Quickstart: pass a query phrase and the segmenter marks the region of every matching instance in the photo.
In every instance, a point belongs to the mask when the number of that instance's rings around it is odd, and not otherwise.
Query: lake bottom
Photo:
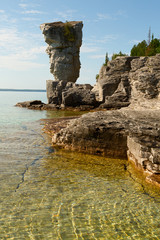
[[[144,182],[143,177],[138,176],[126,160],[114,159],[53,149],[49,138],[42,131],[41,121],[37,121],[18,125],[14,128],[12,124],[0,130],[0,220],[0,239],[33,239],[37,240],[60,239],[68,240],[77,239],[148,239],[160,239],[160,216],[159,212],[160,200],[160,195],[159,190]]]

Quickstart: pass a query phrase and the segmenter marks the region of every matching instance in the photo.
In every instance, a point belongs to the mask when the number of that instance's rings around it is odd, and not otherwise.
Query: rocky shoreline
[[[77,84],[75,83],[79,75],[80,66],[79,53],[82,42],[82,31],[83,23],[79,21],[75,22],[66,22],[46,23],[41,25],[41,30],[44,35],[45,41],[48,45],[47,50],[50,60],[50,70],[56,80],[47,80],[47,92],[48,104],[45,104],[38,100],[27,102],[18,103],[16,106],[42,110],[69,109],[76,111],[86,110],[88,111],[93,110],[94,112],[87,113],[78,118],[51,120],[46,121],[45,131],[51,135],[53,144],[71,150],[102,155],[117,158],[128,158],[128,160],[134,162],[135,166],[143,171],[146,175],[146,180],[155,183],[160,187],[160,54],[150,57],[128,57],[130,56],[119,57],[103,65],[101,68],[95,85],[85,84]]]
[[[109,157],[127,159],[133,162],[137,168],[143,171],[147,181],[154,183],[160,187],[160,124],[159,120],[160,112],[159,110],[153,111],[144,110],[138,111],[131,109],[107,111],[101,111],[84,114],[80,117],[71,118],[65,118],[54,120],[46,120],[45,123],[44,131],[50,134],[53,145],[69,150],[83,152],[85,153],[101,155]]]

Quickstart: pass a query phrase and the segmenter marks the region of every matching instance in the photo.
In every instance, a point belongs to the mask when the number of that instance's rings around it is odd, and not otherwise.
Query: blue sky
[[[105,59],[106,52],[108,52],[109,56],[120,51],[129,55],[133,45],[147,38],[149,27],[156,38],[160,38],[160,13],[159,15],[160,4],[160,0],[97,0],[82,0],[80,1],[72,0],[5,0],[0,2],[0,88],[16,88],[45,89],[46,79],[54,79],[49,70],[49,58],[45,51],[47,46],[44,40],[43,36],[39,27],[41,23],[59,21],[83,21],[83,41],[80,56],[81,64],[80,77],[76,83],[86,83],[95,84],[95,77],[99,70]]]

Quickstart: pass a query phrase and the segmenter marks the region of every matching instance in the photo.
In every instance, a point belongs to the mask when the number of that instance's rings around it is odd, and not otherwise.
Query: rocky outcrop
[[[95,96],[91,91],[93,87],[89,84],[77,84],[70,82],[67,83],[63,81],[57,82],[58,81],[47,80],[47,97],[50,105],[51,104],[55,104],[53,105],[58,106],[61,108],[72,107],[89,106],[91,107],[89,108],[94,108],[96,105],[96,101]]]
[[[99,101],[105,102],[105,107],[110,107],[110,105],[115,107],[115,108],[119,106],[120,105],[122,107],[124,103],[124,106],[129,105],[129,100],[131,92],[131,90],[129,80],[129,73],[131,69],[131,61],[135,58],[133,57],[118,57],[114,60],[109,62],[108,63],[107,65],[103,65],[100,71],[99,76],[97,83],[97,85],[99,92]]]
[[[94,86],[93,92],[96,88],[96,98],[100,101],[102,101],[101,108],[115,108],[113,109],[129,106],[130,104],[135,107],[135,105],[148,107],[150,106],[159,108],[160,106],[157,100],[159,98],[160,88],[160,53],[155,56],[151,57],[130,57],[126,56],[122,57],[117,57],[115,60],[108,62],[107,66],[103,65],[100,71],[98,80],[95,87]]]
[[[31,109],[36,109],[40,110],[43,109],[46,104],[39,100],[34,100],[30,101],[20,102],[15,105],[17,107],[19,107]]]
[[[82,43],[82,31],[83,23],[78,21],[64,23],[58,22],[41,24],[40,28],[44,34],[45,40],[48,45],[47,50],[46,50],[50,58],[50,70],[55,79],[54,81],[50,80],[47,81],[47,90],[48,104],[52,104],[58,108],[71,107],[77,107],[86,105],[92,108],[100,106],[100,108],[117,109],[131,105],[135,107],[137,103],[140,106],[159,108],[160,106],[157,100],[159,98],[160,86],[160,53],[152,57],[130,57],[128,56],[118,57],[114,60],[108,62],[107,65],[103,65],[99,73],[96,85],[93,87],[80,84],[74,84],[79,76],[80,64],[79,55],[80,47]]]
[[[131,70],[129,76],[131,88],[131,99],[130,101],[132,106],[136,108],[139,106],[152,109],[160,109],[160,54],[155,55],[157,56],[147,57],[142,57],[135,59],[131,62]]]
[[[42,32],[44,35],[45,41],[48,45],[46,52],[47,52],[50,58],[50,72],[54,75],[55,79],[55,81],[76,82],[76,81],[79,76],[80,63],[79,56],[79,50],[82,43],[82,29],[83,25],[81,21],[73,21],[71,22],[64,22],[66,23],[59,22],[47,23],[41,24],[40,29],[41,27]]]
[[[68,149],[85,152],[93,154],[99,154],[107,156],[122,158],[126,158],[127,157],[135,163],[139,167],[152,173],[160,174],[160,110],[156,110],[154,111],[150,110],[136,111],[128,108],[123,110],[103,111],[86,114],[81,117],[81,118],[71,121],[68,126],[57,133],[55,133],[52,140],[54,144],[61,146]]]
[[[80,118],[70,122],[66,128],[54,134],[52,141],[57,145],[62,146],[68,149],[82,151],[94,154],[100,154],[108,156],[125,158],[127,156],[129,160],[133,161],[137,167],[149,172],[154,175],[149,180],[158,179],[156,174],[160,174],[160,54],[152,57],[119,57],[107,64],[107,66],[102,66],[96,86],[91,90],[94,94],[97,101],[102,101],[101,107],[106,108],[114,108],[127,107],[120,110],[105,111],[101,111],[94,113],[90,113],[85,115]]]
[[[65,88],[62,93],[62,106],[66,107],[70,106],[71,107],[83,106],[82,105],[95,107],[96,103],[95,95],[91,92],[92,86],[89,84],[81,84],[67,83],[67,84]]]
[[[68,107],[72,107],[89,106],[92,108],[96,106],[95,94],[91,92],[92,87],[88,84],[74,84],[79,76],[80,65],[79,54],[80,47],[82,43],[82,29],[83,25],[81,21],[77,22],[68,22],[64,23],[60,22],[42,24],[40,27],[45,38],[46,43],[49,45],[46,51],[49,55],[50,59],[50,70],[53,74],[56,80],[47,80],[47,93],[48,103],[60,108]]]
[[[52,141],[57,145],[65,147],[63,148],[94,154],[98,154],[107,156],[111,156],[125,158],[127,155],[127,135],[125,127],[124,122],[123,123],[124,118],[122,114],[117,114],[117,111],[100,112],[90,113],[84,115],[80,118],[70,122],[70,123],[65,129],[53,135]]]

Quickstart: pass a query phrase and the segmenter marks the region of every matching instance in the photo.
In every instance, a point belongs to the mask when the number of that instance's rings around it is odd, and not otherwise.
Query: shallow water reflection
[[[45,134],[42,133],[40,124],[36,122],[23,125],[13,129],[10,126],[5,132],[3,128],[0,133],[0,181],[1,185],[0,194],[0,239],[33,239],[37,240],[42,239],[66,239],[64,240],[81,239],[160,239],[160,219],[159,215],[160,195],[156,189],[151,189],[150,185],[145,184],[141,178],[128,166],[126,171],[127,161],[75,153],[53,150],[50,145],[50,141]]]

